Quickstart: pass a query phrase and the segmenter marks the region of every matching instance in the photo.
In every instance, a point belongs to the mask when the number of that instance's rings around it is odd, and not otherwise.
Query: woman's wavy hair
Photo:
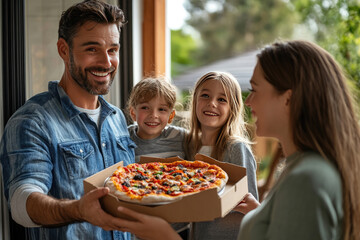
[[[202,145],[201,142],[201,124],[198,119],[196,114],[197,98],[201,87],[207,80],[215,80],[220,82],[224,88],[226,97],[230,106],[230,113],[229,117],[220,131],[217,138],[211,154],[211,157],[222,160],[224,152],[229,143],[234,140],[240,140],[246,143],[250,143],[244,119],[244,105],[242,98],[241,89],[238,82],[232,74],[224,72],[215,71],[204,74],[196,83],[192,93],[190,111],[191,115],[189,125],[190,130],[186,139],[187,147],[185,148],[187,151],[187,158],[193,159],[194,155],[199,151]]]
[[[293,132],[293,140],[298,150],[303,151],[313,150],[319,153],[334,164],[338,169],[342,178],[343,192],[344,226],[343,239],[360,239],[360,232],[357,227],[360,223],[360,148],[360,136],[359,123],[354,108],[353,98],[347,86],[347,80],[341,68],[330,54],[320,47],[310,42],[304,41],[290,41],[286,42],[277,42],[264,48],[258,55],[258,60],[266,80],[281,94],[289,89],[293,90],[290,102],[290,121]]]

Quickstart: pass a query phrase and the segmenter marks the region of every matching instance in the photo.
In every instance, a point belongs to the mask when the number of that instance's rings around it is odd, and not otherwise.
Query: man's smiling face
[[[103,95],[108,93],[118,68],[119,60],[119,40],[120,34],[116,24],[101,24],[90,21],[79,27],[79,30],[72,40],[72,46],[70,50],[69,72],[71,76],[77,84],[91,94],[96,95]]]

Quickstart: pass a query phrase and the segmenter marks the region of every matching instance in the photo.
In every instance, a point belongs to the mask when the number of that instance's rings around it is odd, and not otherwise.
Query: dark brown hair
[[[290,103],[290,121],[292,130],[293,140],[298,150],[303,151],[311,150],[319,153],[334,164],[337,168],[342,178],[343,192],[344,226],[343,239],[360,239],[360,231],[355,227],[360,225],[360,179],[359,175],[360,169],[360,134],[359,123],[355,112],[353,100],[347,86],[347,80],[340,67],[331,55],[323,49],[315,44],[305,41],[291,41],[287,42],[278,42],[264,48],[258,56],[258,61],[262,69],[265,78],[280,94],[291,88],[292,92]]]
[[[63,38],[71,48],[72,44],[72,40],[76,33],[79,27],[83,25],[85,22],[92,21],[98,23],[105,24],[109,24],[114,23],[117,25],[119,32],[125,20],[124,15],[122,10],[116,6],[111,5],[103,2],[99,0],[86,0],[82,2],[74,5],[70,7],[70,8],[63,12],[59,23],[58,38]]]

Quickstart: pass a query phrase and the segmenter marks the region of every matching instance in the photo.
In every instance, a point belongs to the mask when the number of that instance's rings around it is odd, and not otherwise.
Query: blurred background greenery
[[[184,5],[190,16],[183,28],[171,31],[171,52],[172,78],[190,69],[208,64],[217,60],[231,57],[252,50],[257,49],[264,45],[278,39],[306,39],[316,42],[333,54],[342,65],[348,74],[354,90],[358,90],[360,86],[360,36],[360,0],[216,0],[185,0]]]

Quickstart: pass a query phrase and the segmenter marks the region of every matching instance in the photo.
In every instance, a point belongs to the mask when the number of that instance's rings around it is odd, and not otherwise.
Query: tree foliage
[[[194,39],[191,35],[187,34],[181,29],[177,30],[171,30],[171,75],[174,76],[179,74],[189,68],[196,65],[196,63],[194,60],[194,56],[198,49],[198,45]]]
[[[302,20],[305,23],[313,30],[316,37],[317,42],[335,56],[335,57],[342,66],[349,77],[351,85],[359,97],[360,83],[360,16],[360,2],[356,0],[293,0],[292,2],[296,10],[301,14]]]
[[[355,0],[186,0],[185,7],[191,16],[186,22],[199,33],[201,38],[201,46],[198,46],[191,36],[184,33],[180,30],[172,31],[172,59],[174,74],[181,72],[188,66],[203,65],[219,59],[227,58],[245,51],[254,49],[280,38],[290,38],[296,25],[301,22],[307,25],[315,37],[316,42],[329,51],[340,63],[344,68],[350,79],[354,89],[360,91],[360,0]]]
[[[352,6],[348,6],[348,11],[349,15],[345,21],[341,24],[342,32],[341,36],[338,41],[339,45],[340,55],[339,53],[338,60],[340,61],[355,84],[359,96],[360,84],[360,25],[359,27],[360,21],[360,5],[354,5]]]
[[[330,34],[336,32],[339,25],[339,21],[341,20],[347,6],[346,1],[348,0],[292,0],[295,9],[300,15],[302,22],[308,25],[313,32],[315,37],[317,41],[326,41]]]
[[[204,64],[220,59],[230,57],[248,50],[252,50],[279,37],[286,38],[291,36],[296,16],[291,8],[291,5],[282,0],[188,0],[185,4],[186,9],[192,17],[187,20],[187,23],[200,33],[202,41],[202,48],[197,60]]]

